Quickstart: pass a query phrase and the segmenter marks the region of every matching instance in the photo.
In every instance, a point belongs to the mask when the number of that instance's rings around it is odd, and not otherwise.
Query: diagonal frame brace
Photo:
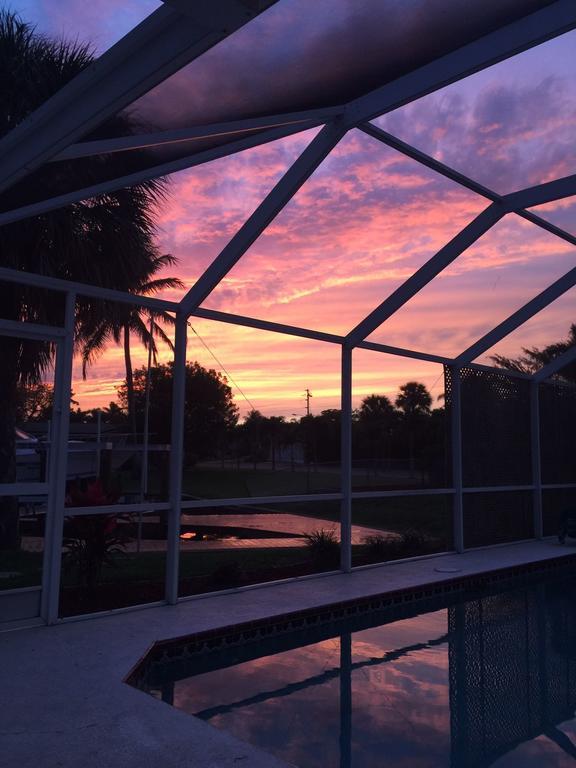
[[[90,186],[39,201],[25,206],[0,213],[0,226],[38,215],[78,202],[142,183],[147,180],[164,176],[184,170],[274,141],[284,138],[309,128],[310,124],[293,123],[242,137],[209,149],[138,171],[128,175],[112,179]]]
[[[563,353],[551,361],[534,374],[533,381],[537,384],[542,382],[549,378],[563,368],[576,360],[576,346],[572,346]]]
[[[503,198],[504,204],[509,212],[516,212],[523,209],[541,205],[572,196],[576,195],[576,174],[571,175],[508,194]]]
[[[81,142],[71,145],[54,157],[49,162],[55,162],[125,151],[163,147],[211,138],[240,137],[245,133],[297,124],[303,129],[314,126],[334,118],[343,111],[343,107],[305,111],[243,119],[151,133],[125,136]]]
[[[236,0],[197,1],[186,14],[167,6],[161,6],[66,85],[0,141],[0,155],[3,159],[0,175],[0,191],[7,188],[119,111],[258,15],[259,11],[250,9]],[[278,0],[265,0],[268,7]]]
[[[443,176],[476,193],[494,202],[503,202],[504,197],[449,166],[439,161],[371,123],[365,123],[357,127],[366,134]],[[558,237],[576,246],[576,236],[560,228],[530,211],[522,209],[513,211],[519,216]]]
[[[456,365],[463,366],[474,360],[551,303],[565,293],[576,284],[576,267],[574,267],[539,294],[520,308],[460,354],[455,359]]]
[[[473,74],[519,53],[576,28],[576,9],[573,0],[556,0],[550,4],[426,64],[421,67],[350,102],[347,108],[348,127],[352,127],[398,108],[430,93]]]
[[[306,148],[262,202],[188,292],[182,300],[181,306],[184,313],[189,314],[201,304],[293,197],[345,134],[346,130],[338,119],[325,126]]]
[[[348,344],[356,345],[362,341],[381,325],[388,318],[405,304],[504,216],[507,211],[498,202],[494,202],[485,209],[448,243],[421,267],[350,332],[347,337]]]

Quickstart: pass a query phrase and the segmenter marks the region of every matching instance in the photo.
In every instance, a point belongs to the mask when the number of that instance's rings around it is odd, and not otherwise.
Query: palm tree
[[[424,384],[412,381],[402,385],[399,389],[399,393],[395,401],[395,406],[403,412],[408,431],[409,441],[409,452],[410,470],[414,471],[414,433],[416,424],[421,417],[429,416],[431,412],[432,398]]]
[[[155,337],[164,342],[173,351],[173,345],[159,321],[164,325],[174,325],[174,317],[169,313],[161,310],[151,311],[134,305],[106,303],[106,309],[101,316],[92,317],[79,326],[79,336],[82,340],[82,375],[86,378],[88,368],[102,353],[111,340],[120,345],[123,341],[128,412],[134,440],[136,440],[136,416],[134,398],[134,383],[130,344],[130,338],[133,333],[151,353],[154,364],[157,363],[157,348]],[[183,288],[183,283],[178,277],[167,277],[152,279],[152,276],[166,267],[175,265],[178,261],[169,254],[156,254],[151,257],[146,274],[134,284],[131,291],[137,294],[144,295],[154,294],[166,289]]]
[[[154,244],[156,207],[165,195],[166,187],[164,180],[155,180],[74,204],[58,210],[0,228],[0,264],[5,267],[128,291],[134,289],[148,272],[150,262],[157,253]],[[90,64],[94,58],[88,47],[77,42],[70,43],[46,38],[12,12],[0,10],[0,138],[11,131],[32,112]],[[13,482],[16,477],[15,439],[17,387],[41,381],[43,373],[51,366],[54,350],[50,344],[2,337],[0,343],[2,370],[0,379],[0,482]],[[0,195],[0,211],[31,203],[39,197],[49,197],[70,189],[84,187],[110,177],[130,173],[142,162],[141,152],[121,152],[106,156],[54,163],[33,172]],[[51,291],[6,284],[0,286],[0,302],[3,318],[61,326],[64,310],[63,295]],[[0,499],[0,549],[15,549],[18,545],[18,520],[16,499]],[[141,129],[130,116],[122,113],[109,119],[86,138],[127,135]],[[99,302],[80,298],[76,308],[78,345],[83,343],[81,328],[92,328],[105,307]]]
[[[402,411],[407,418],[413,418],[419,415],[429,415],[432,402],[432,398],[424,384],[417,382],[408,382],[399,388],[399,393],[396,398],[395,403],[396,407]]]
[[[378,448],[385,445],[397,421],[398,415],[388,397],[384,395],[372,394],[364,398],[357,413],[357,421],[361,431],[365,434],[370,447],[371,457],[375,470],[379,453]]]

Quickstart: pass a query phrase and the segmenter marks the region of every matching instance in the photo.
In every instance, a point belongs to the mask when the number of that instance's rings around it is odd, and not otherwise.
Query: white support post
[[[170,465],[170,507],[168,516],[166,571],[166,601],[170,604],[175,604],[178,598],[179,559],[180,549],[179,543],[181,508],[184,422],[186,359],[187,337],[187,319],[185,315],[179,314],[176,319],[175,330],[175,344],[173,374],[172,415]]]
[[[454,489],[453,500],[453,528],[454,548],[459,553],[464,552],[463,515],[463,483],[462,460],[462,432],[461,409],[461,386],[460,367],[450,366],[452,382],[451,441],[452,455],[452,484]]]
[[[140,503],[144,502],[148,494],[149,436],[149,419],[151,376],[152,352],[154,321],[154,316],[152,312],[150,315],[149,336],[147,365],[146,374],[145,400],[143,434],[142,457],[140,465]],[[141,508],[138,514],[137,535],[137,553],[141,552],[141,546],[143,527],[143,513]]]
[[[532,381],[530,387],[530,407],[531,429],[531,457],[532,473],[533,495],[533,505],[534,537],[540,540],[543,536],[542,493],[541,465],[540,426],[539,386],[538,382]]]
[[[341,385],[341,491],[342,495],[341,508],[341,568],[343,572],[349,573],[352,567],[351,548],[352,504],[352,347],[343,344],[342,350]]]
[[[340,635],[340,672],[339,676],[340,710],[340,768],[345,768],[352,765],[352,642],[352,634],[348,632]]]
[[[75,319],[76,294],[70,291],[66,296],[65,323],[65,340],[58,342],[55,377],[55,394],[53,416],[53,438],[51,442],[51,454],[48,498],[45,535],[45,548],[43,562],[43,588],[41,604],[41,616],[47,624],[54,624],[58,621],[63,532],[68,454],[69,424]]]
[[[99,407],[96,413],[97,421],[97,436],[96,459],[96,477],[100,478],[101,468],[101,453],[102,431],[102,412]]]

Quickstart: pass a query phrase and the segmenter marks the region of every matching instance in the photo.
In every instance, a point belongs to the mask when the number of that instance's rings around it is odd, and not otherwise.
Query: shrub
[[[131,539],[128,525],[118,523],[122,519],[130,519],[127,515],[85,515],[76,517],[69,517],[66,522],[63,543],[65,550],[63,561],[64,568],[69,571],[76,571],[81,585],[90,590],[94,589],[100,577],[104,565],[114,565],[116,554],[124,551],[127,544]],[[84,487],[73,486],[66,497],[66,507],[106,506],[114,503],[117,499],[116,495],[107,493],[98,479]]]
[[[340,544],[336,533],[334,529],[320,529],[304,535],[306,541],[306,545],[314,559],[324,566],[331,565],[337,565],[340,557]]]
[[[398,540],[387,535],[374,534],[364,537],[363,542],[371,559],[382,561],[392,558],[397,553],[399,546]]]
[[[427,550],[428,539],[422,532],[414,528],[410,528],[401,533],[400,547],[407,553],[412,554],[418,554]]]

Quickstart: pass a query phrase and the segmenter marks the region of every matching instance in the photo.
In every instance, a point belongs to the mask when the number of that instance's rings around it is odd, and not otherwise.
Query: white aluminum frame
[[[512,212],[574,246],[576,238],[525,208],[576,194],[576,175],[505,195],[498,194],[373,125],[369,120],[492,64],[576,28],[576,7],[572,0],[560,0],[512,24],[506,26],[344,106],[223,123],[184,130],[82,143],[82,136],[276,1],[213,0],[190,5],[177,0],[169,0],[110,50],[0,142],[4,162],[0,171],[0,192],[46,162],[65,159],[70,160],[105,151],[123,151],[226,134],[241,134],[225,145],[133,174],[0,214],[0,226],[57,208],[69,203],[222,157],[320,125],[321,130],[179,303],[0,268],[0,280],[50,289],[66,293],[66,321],[62,328],[0,320],[0,334],[52,340],[57,346],[55,386],[54,454],[48,483],[16,484],[0,486],[0,495],[49,492],[41,615],[47,624],[57,623],[69,421],[68,405],[72,368],[76,296],[87,296],[174,312],[176,319],[169,501],[70,509],[65,512],[73,516],[135,512],[168,512],[166,603],[178,602],[180,512],[187,509],[297,502],[339,501],[341,505],[341,571],[351,571],[352,504],[353,500],[444,495],[453,497],[453,535],[455,551],[464,552],[463,503],[464,494],[532,490],[535,537],[542,537],[542,490],[576,487],[576,483],[542,485],[540,463],[539,384],[576,358],[576,348],[568,351],[534,375],[511,371],[507,375],[531,380],[532,481],[530,485],[474,488],[463,487],[460,400],[460,367],[504,371],[473,362],[483,353],[576,284],[575,267],[455,358],[367,341],[367,337],[503,217]],[[487,208],[345,336],[207,309],[200,306],[349,130],[356,128],[491,201]],[[336,493],[182,501],[182,484],[184,383],[187,343],[187,320],[192,316],[341,346],[341,488]],[[353,350],[357,348],[449,365],[454,386],[451,431],[453,484],[448,488],[354,492],[352,488],[352,398]]]

